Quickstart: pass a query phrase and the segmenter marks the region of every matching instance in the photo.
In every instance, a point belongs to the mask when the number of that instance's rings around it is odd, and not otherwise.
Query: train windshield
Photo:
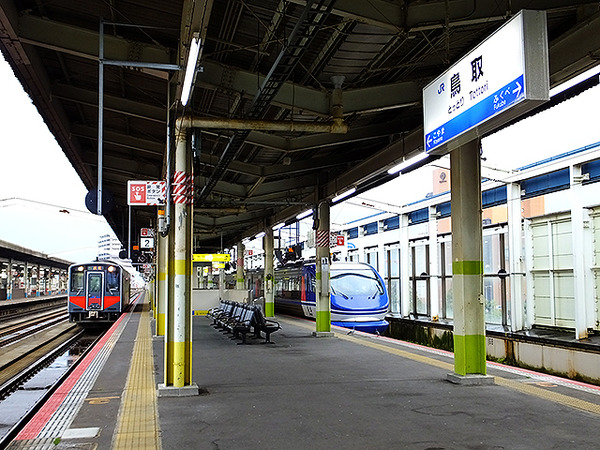
[[[84,285],[84,273],[82,272],[78,272],[72,271],[71,274],[71,283],[70,290],[75,293],[83,291]]]
[[[372,270],[368,269],[347,269],[337,270],[335,269],[331,271],[330,283],[331,285],[331,290],[334,295],[339,295],[348,298],[358,296],[364,296],[373,297],[384,294],[384,288],[380,280]]]

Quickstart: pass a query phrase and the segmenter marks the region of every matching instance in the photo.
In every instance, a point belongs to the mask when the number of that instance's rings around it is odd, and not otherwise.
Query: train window
[[[110,291],[118,291],[119,289],[119,275],[118,271],[114,271],[116,272],[107,272],[106,285],[107,289]]]
[[[71,283],[70,290],[73,292],[79,292],[83,291],[84,285],[84,273],[82,272],[78,272],[72,271],[71,276]]]
[[[96,296],[100,296],[102,292],[101,286],[102,276],[101,274],[88,274],[88,292],[90,295]]]
[[[372,296],[376,295],[380,295],[384,293],[384,288],[381,282],[376,276],[374,272],[368,269],[363,270],[341,271],[335,270],[331,271],[331,289],[334,294],[348,297],[362,295]]]

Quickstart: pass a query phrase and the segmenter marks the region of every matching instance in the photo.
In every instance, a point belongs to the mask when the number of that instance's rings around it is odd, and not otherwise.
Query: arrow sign
[[[464,131],[471,128],[479,123],[492,117],[515,104],[524,99],[524,92],[522,89],[523,75],[495,92],[469,109],[443,125],[435,129],[426,135],[426,151],[429,151],[457,136]]]

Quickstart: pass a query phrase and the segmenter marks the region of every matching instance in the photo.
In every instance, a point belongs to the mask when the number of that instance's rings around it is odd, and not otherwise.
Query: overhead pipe
[[[188,116],[177,118],[176,129],[182,129],[189,128],[212,129],[243,130],[253,130],[272,131],[295,132],[329,133],[338,134],[345,134],[348,130],[348,126],[341,116],[333,118],[330,122],[322,123],[307,122],[287,121],[274,121],[251,119],[206,118],[195,118]]]

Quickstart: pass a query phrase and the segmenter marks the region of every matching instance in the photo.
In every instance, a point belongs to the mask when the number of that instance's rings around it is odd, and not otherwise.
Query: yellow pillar
[[[192,225],[193,210],[192,206],[193,194],[193,175],[191,171],[190,154],[188,150],[187,129],[181,128],[176,131],[175,169],[172,186],[174,216],[172,222],[172,251],[169,255],[172,262],[172,271],[171,282],[173,287],[169,291],[165,336],[165,358],[164,385],[159,385],[159,396],[175,396],[198,395],[198,387],[192,383],[192,313],[191,309]]]
[[[168,240],[168,236],[164,237],[158,232],[157,239],[157,303],[155,319],[156,317],[156,336],[165,336],[166,307],[168,296],[168,282],[167,278],[168,270],[168,251],[169,247]]]

